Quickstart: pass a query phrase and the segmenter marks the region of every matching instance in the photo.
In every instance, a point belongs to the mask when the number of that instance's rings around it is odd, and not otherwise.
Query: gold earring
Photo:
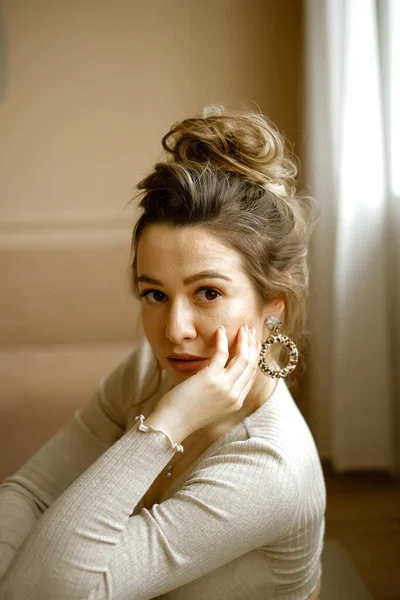
[[[258,365],[261,371],[272,378],[284,378],[297,367],[299,353],[296,345],[289,337],[279,333],[283,324],[274,316],[270,315],[266,321],[267,328],[272,332],[270,336],[263,341],[261,346],[260,357]],[[283,343],[290,351],[288,364],[284,367],[276,370],[272,369],[267,365],[266,358],[266,354],[270,346],[277,343]]]

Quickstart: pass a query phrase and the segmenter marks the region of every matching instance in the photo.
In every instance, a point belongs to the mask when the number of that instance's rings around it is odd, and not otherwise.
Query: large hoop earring
[[[266,325],[270,331],[272,331],[271,335],[262,342],[259,361],[258,365],[261,371],[272,378],[284,378],[294,370],[297,366],[299,353],[296,344],[289,337],[279,333],[282,326],[282,323],[275,316],[269,316],[266,321]],[[266,355],[269,347],[277,343],[283,343],[290,351],[288,363],[285,367],[278,369],[273,369],[269,367],[266,361]]]

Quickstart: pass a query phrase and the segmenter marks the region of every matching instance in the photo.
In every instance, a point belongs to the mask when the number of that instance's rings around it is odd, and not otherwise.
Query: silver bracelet
[[[141,420],[140,421],[138,425],[139,430],[146,432],[153,431],[161,432],[168,440],[171,445],[172,448],[179,452],[183,452],[184,450],[183,446],[181,444],[177,443],[173,443],[172,441],[167,434],[163,431],[152,427],[152,426],[145,426],[143,422],[145,418],[142,414],[140,415],[135,417],[135,421]]]

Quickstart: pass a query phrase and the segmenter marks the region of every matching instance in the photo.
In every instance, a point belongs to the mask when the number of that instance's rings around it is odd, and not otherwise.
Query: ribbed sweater
[[[135,416],[150,416],[159,399],[173,386],[166,373],[162,371],[161,384],[154,394],[149,387],[154,376],[154,359],[148,341],[144,341],[102,381],[92,398],[29,460],[0,486],[0,600],[142,600],[154,598],[169,600],[305,600],[313,591],[321,574],[321,562],[325,525],[326,491],[321,464],[313,437],[284,380],[279,379],[274,392],[261,407],[220,436],[169,488],[162,499],[149,510],[143,507],[143,496],[176,452],[164,434],[156,431],[140,432]]]

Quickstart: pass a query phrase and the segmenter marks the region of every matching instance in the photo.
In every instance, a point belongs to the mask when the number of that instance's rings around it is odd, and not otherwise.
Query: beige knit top
[[[170,600],[305,600],[314,589],[321,574],[321,556],[325,524],[326,491],[320,461],[313,438],[283,379],[279,380],[274,392],[261,407],[222,435],[172,484],[160,502],[149,510],[143,507],[143,495],[176,452],[164,434],[156,431],[142,432],[134,418],[140,414],[149,416],[159,399],[172,385],[164,372],[159,391],[140,404],[149,392],[149,382],[154,375],[154,360],[148,343],[144,339],[136,351],[132,353],[104,380],[88,403],[18,471],[0,486],[0,596],[4,600],[140,600],[155,598]]]

